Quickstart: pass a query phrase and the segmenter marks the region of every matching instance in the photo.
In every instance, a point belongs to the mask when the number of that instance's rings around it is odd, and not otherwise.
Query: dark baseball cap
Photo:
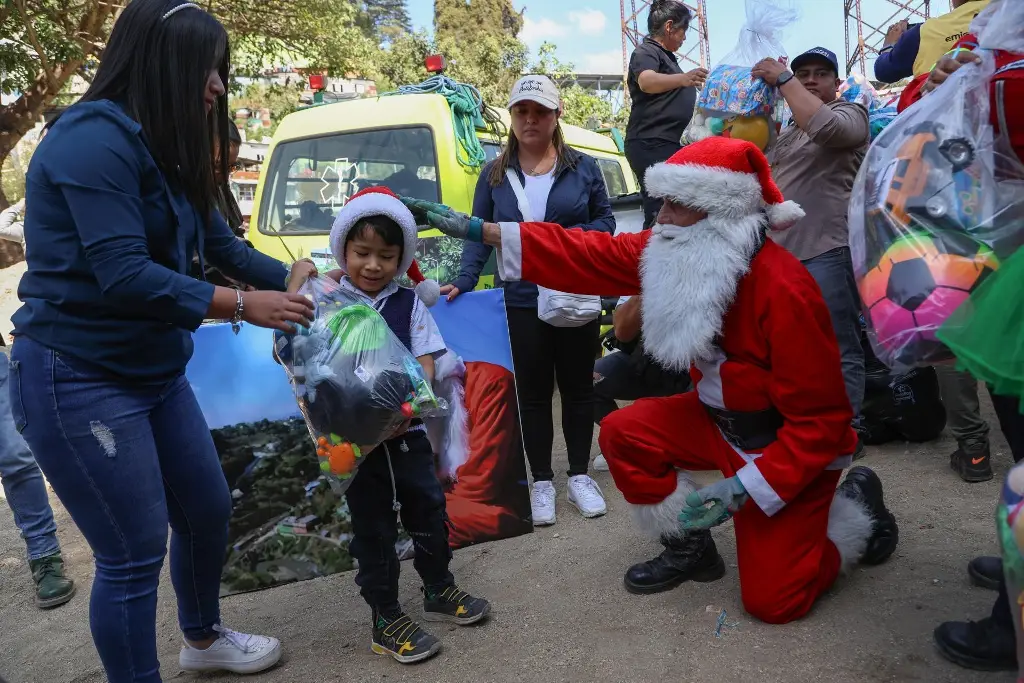
[[[795,71],[808,62],[819,60],[825,60],[831,65],[838,76],[839,72],[839,67],[837,57],[835,53],[823,47],[816,47],[801,54],[792,60],[790,66],[791,70]]]

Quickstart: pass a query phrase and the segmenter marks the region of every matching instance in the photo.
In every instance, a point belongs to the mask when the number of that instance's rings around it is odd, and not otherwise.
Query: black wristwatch
[[[787,69],[779,76],[777,80],[776,87],[781,87],[792,79],[794,76],[793,72]]]

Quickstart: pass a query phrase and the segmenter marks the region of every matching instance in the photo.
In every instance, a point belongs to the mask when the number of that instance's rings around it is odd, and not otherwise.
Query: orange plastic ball
[[[355,469],[356,457],[352,444],[344,443],[331,447],[329,455],[329,461],[332,473],[339,475],[344,475],[349,474]]]

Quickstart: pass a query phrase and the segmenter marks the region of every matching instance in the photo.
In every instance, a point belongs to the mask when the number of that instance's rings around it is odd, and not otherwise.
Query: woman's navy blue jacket
[[[254,251],[237,238],[217,213],[207,226],[183,194],[169,187],[143,139],[141,126],[113,101],[103,100],[75,104],[55,123],[34,154],[28,171],[25,226],[27,270],[17,291],[23,305],[13,317],[15,336],[23,335],[55,351],[85,360],[119,377],[144,381],[170,378],[182,373],[193,352],[191,333],[201,325],[212,300],[215,286],[187,275],[196,250],[225,273],[260,289],[284,290],[289,270],[283,263]]]
[[[575,161],[575,168],[565,167],[558,169],[550,193],[544,217],[544,222],[555,223],[567,228],[580,227],[584,229],[614,233],[615,223],[604,180],[597,162],[589,155],[570,149]],[[476,189],[473,206],[473,215],[490,222],[524,222],[515,195],[506,177],[498,187],[492,187],[487,180],[494,161],[482,170]],[[482,270],[494,249],[488,245],[466,242],[463,248],[460,272],[452,284],[462,292],[468,292],[476,287]],[[495,286],[504,286],[506,306],[517,308],[536,308],[538,292],[536,285],[527,281],[504,283],[495,273]],[[525,179],[517,158],[512,158],[510,164],[525,185]]]

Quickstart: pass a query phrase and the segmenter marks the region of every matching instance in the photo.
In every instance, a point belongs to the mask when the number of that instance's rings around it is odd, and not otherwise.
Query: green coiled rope
[[[465,167],[476,169],[482,166],[487,160],[485,151],[476,134],[478,128],[488,128],[488,123],[484,117],[485,106],[479,91],[472,85],[461,83],[443,75],[436,75],[419,84],[400,86],[397,91],[385,93],[381,96],[400,94],[438,94],[446,98],[451,110],[453,124],[458,142],[457,155],[458,162]]]

